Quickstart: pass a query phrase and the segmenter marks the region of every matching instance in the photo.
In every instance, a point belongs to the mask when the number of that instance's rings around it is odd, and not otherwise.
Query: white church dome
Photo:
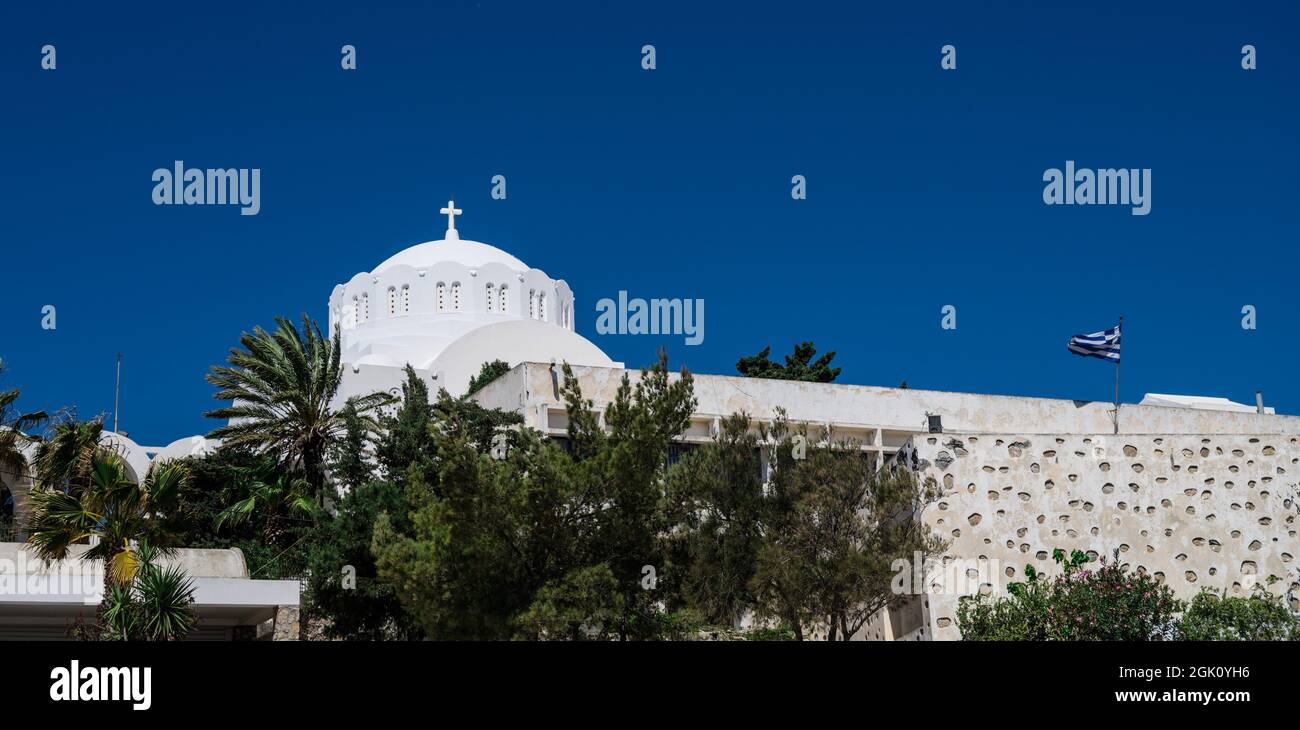
[[[421,243],[406,249],[390,257],[378,265],[372,273],[379,273],[394,267],[404,265],[416,268],[428,268],[447,261],[457,262],[466,266],[479,267],[494,263],[500,264],[519,272],[526,271],[530,268],[517,258],[493,246],[475,241],[453,238]]]
[[[348,365],[341,395],[348,396],[380,390],[393,391],[400,382],[406,364],[425,374],[437,386],[459,396],[482,364],[500,358],[513,366],[524,361],[567,361],[573,364],[608,366],[615,365],[604,353],[574,331],[574,296],[567,283],[528,265],[493,245],[460,238],[453,218],[462,212],[450,203],[441,212],[449,217],[445,238],[411,246],[381,262],[373,271],[356,273],[347,283],[336,286],[329,300],[329,330],[339,327],[342,361]],[[467,336],[490,327],[497,337]],[[515,321],[529,326],[503,329],[495,326]],[[500,337],[515,337],[518,341],[504,342]]]

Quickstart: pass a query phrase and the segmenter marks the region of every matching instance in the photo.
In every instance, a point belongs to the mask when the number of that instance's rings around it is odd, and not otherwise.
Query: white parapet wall
[[[1060,572],[1051,557],[1055,548],[1084,551],[1098,558],[1118,552],[1120,562],[1153,575],[1186,600],[1205,587],[1247,596],[1257,583],[1281,595],[1292,591],[1292,608],[1300,611],[1299,525],[1300,437],[1274,434],[1039,434],[937,433],[917,436],[900,450],[897,459],[941,488],[942,497],[924,510],[922,520],[950,546],[928,569],[924,580],[926,617],[931,636],[940,640],[961,638],[956,614],[960,595],[976,591],[1004,591],[1008,582],[1024,580],[1026,564],[1052,576]]]
[[[945,430],[988,433],[1087,434],[1111,431],[1114,405],[1107,402],[997,395],[829,383],[817,383],[721,375],[693,374],[697,418],[724,417],[741,412],[760,420],[770,420],[782,409],[790,420],[826,425],[874,440],[884,451],[893,452],[913,434],[927,431],[927,416],[938,416]],[[1130,404],[1121,404],[1120,430],[1133,433],[1205,434],[1300,434],[1300,417],[1266,413]],[[542,430],[555,429],[564,406],[558,390],[562,384],[561,366],[525,361],[475,394],[474,400],[484,406],[520,412],[528,425]],[[598,410],[611,402],[625,373],[634,384],[643,371],[613,367],[576,366],[572,369],[584,396],[593,400]]]
[[[67,560],[45,561],[38,559],[25,544],[0,542],[0,640],[67,638],[69,630],[79,622],[93,623],[102,597],[104,574],[103,561],[83,560],[87,545],[72,546]],[[297,580],[252,580],[243,555],[238,549],[181,549],[157,562],[163,566],[180,566],[194,585],[194,609],[198,622],[192,638],[227,639],[234,627],[253,626],[277,617],[285,609],[297,610],[301,587]]]

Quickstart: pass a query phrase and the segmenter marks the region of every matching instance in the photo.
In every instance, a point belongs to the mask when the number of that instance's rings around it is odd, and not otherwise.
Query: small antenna
[[[118,425],[120,390],[121,360],[121,352],[117,353],[117,369],[115,389],[114,418],[114,425],[113,432],[120,433]]]

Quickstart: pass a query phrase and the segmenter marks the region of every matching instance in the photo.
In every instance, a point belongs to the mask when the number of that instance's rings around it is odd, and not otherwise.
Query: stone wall
[[[301,639],[300,610],[299,606],[278,606],[273,621],[273,641],[297,641]]]
[[[1274,577],[1273,592],[1300,594],[1297,484],[1300,473],[1300,438],[1275,435],[1068,435],[1016,435],[943,433],[917,436],[898,453],[902,462],[942,487],[942,498],[923,512],[924,522],[951,544],[926,576],[927,618],[934,639],[960,639],[956,611],[960,592],[1003,591],[1007,582],[1023,580],[1026,563],[1051,575],[1059,572],[1050,555],[1055,548],[1083,550],[1096,558],[1119,550],[1119,561],[1167,583],[1179,597],[1188,598],[1206,586],[1241,595]]]

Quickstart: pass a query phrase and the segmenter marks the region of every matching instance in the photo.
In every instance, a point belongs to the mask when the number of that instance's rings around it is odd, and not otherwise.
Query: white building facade
[[[676,453],[713,440],[726,416],[743,412],[757,422],[773,421],[781,410],[790,421],[826,428],[834,440],[855,440],[880,464],[895,458],[942,487],[943,499],[927,507],[921,519],[951,545],[936,563],[994,562],[998,571],[975,582],[975,590],[996,590],[1022,576],[1025,562],[1051,571],[1047,556],[1056,547],[1109,555],[1116,548],[1132,567],[1158,575],[1185,598],[1206,585],[1239,593],[1272,577],[1274,590],[1300,592],[1297,477],[1300,472],[1300,419],[1216,398],[1158,395],[1120,407],[1117,435],[1111,403],[770,380],[698,374],[693,377],[698,405]],[[445,237],[409,247],[334,287],[328,299],[328,328],[338,327],[345,373],[335,406],[349,397],[383,390],[398,396],[407,364],[427,383],[432,398],[441,388],[459,397],[485,363],[503,359],[512,369],[473,395],[478,404],[523,414],[525,425],[557,438],[565,436],[568,424],[558,366],[567,362],[598,411],[610,404],[625,373],[635,380],[641,372],[625,369],[576,331],[576,299],[568,284],[492,245],[460,238],[454,218],[462,212],[449,202]],[[956,592],[927,577],[913,600],[870,623],[859,638],[886,639],[959,638],[955,624]],[[137,479],[157,460],[203,454],[218,444],[201,436],[182,438],[162,448],[142,447],[124,436],[106,434]],[[236,620],[263,619],[271,603],[257,591],[289,604],[279,586],[260,586],[229,568],[225,593],[247,583],[250,610],[240,617],[226,616],[218,601],[215,615]],[[28,479],[6,484],[16,495],[31,484]]]

